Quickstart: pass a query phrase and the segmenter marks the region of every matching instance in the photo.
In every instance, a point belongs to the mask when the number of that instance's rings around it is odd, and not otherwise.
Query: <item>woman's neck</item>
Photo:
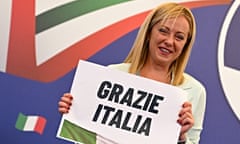
[[[171,73],[169,71],[169,67],[157,65],[149,64],[145,64],[140,71],[139,74],[144,77],[155,80],[161,82],[169,84],[171,83]]]

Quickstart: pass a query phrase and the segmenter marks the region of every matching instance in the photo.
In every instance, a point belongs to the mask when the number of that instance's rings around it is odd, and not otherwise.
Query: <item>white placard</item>
[[[178,139],[179,133],[181,128],[177,121],[181,106],[186,99],[186,93],[182,90],[174,86],[162,83],[124,72],[99,65],[85,61],[80,60],[73,82],[71,90],[71,93],[74,97],[70,112],[63,115],[57,136],[74,142],[83,142],[77,138],[81,135],[82,130],[73,130],[64,135],[63,132],[64,123],[66,120],[74,124],[91,132],[96,136],[96,141],[98,136],[104,137],[113,143],[124,144],[136,143],[139,144],[157,144],[161,143],[170,144],[176,144]],[[88,139],[88,135],[83,138]]]

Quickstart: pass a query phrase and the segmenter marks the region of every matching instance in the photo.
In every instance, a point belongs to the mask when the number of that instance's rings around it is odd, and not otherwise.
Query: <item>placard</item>
[[[108,143],[127,144],[131,143],[144,144],[160,144],[158,143],[176,144],[178,139],[179,133],[181,128],[177,121],[181,106],[186,99],[186,93],[181,89],[174,86],[162,83],[139,76],[89,62],[80,60],[73,82],[71,90],[71,94],[74,96],[70,112],[63,115],[57,135],[57,137],[75,142],[89,144],[102,143],[96,141],[103,140]]]

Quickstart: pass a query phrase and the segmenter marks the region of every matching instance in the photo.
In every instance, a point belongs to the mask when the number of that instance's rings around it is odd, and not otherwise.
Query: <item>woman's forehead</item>
[[[164,26],[170,29],[174,29],[182,32],[187,33],[189,32],[189,24],[187,20],[184,16],[181,16],[177,17],[173,17],[167,18],[164,20],[158,22],[157,25],[162,26]]]

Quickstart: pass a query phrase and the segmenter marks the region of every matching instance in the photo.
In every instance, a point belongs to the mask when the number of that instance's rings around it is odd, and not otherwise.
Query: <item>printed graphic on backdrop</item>
[[[240,121],[240,103],[239,105],[240,99],[239,93],[240,79],[240,26],[240,1],[237,0],[233,2],[233,3],[229,9],[222,27],[221,33],[220,33],[218,53],[218,64],[221,83],[226,97],[228,101],[234,112]]]
[[[71,94],[75,97],[69,113],[63,115],[62,122],[58,131],[58,137],[86,144],[96,144],[88,142],[92,139],[96,139],[96,136],[99,135],[110,140],[115,143],[122,144],[136,143],[141,144],[158,144],[160,140],[162,143],[173,144],[177,143],[181,127],[177,122],[179,112],[184,101],[186,101],[186,92],[179,88],[152,80],[124,72],[81,60],[79,64],[76,72],[71,90]],[[93,79],[89,79],[89,75],[99,75]],[[87,137],[87,138],[80,135],[92,135]]]
[[[41,116],[31,115],[25,115],[21,113],[19,113],[15,126],[17,129],[23,131],[36,132],[40,134],[42,134],[44,130],[46,124],[46,120],[45,118]]]

